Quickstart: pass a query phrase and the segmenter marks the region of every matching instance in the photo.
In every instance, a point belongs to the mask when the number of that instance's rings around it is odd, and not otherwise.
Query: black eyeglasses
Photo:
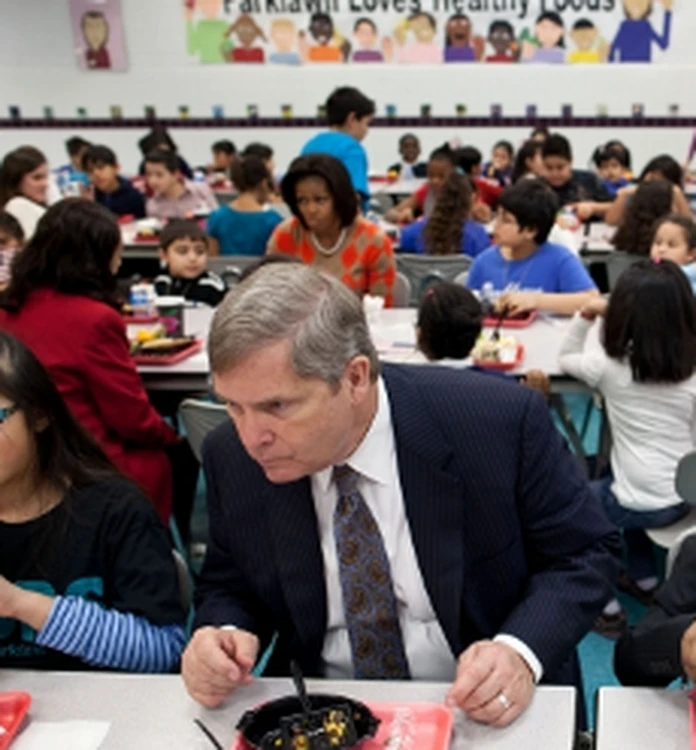
[[[0,425],[4,423],[10,417],[19,410],[19,406],[17,404],[13,404],[6,407],[0,407]]]

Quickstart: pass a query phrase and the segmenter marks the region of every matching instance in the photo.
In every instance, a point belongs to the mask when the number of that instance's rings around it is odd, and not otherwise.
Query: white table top
[[[394,182],[382,181],[372,181],[368,184],[372,195],[385,194],[392,196],[410,195],[427,182],[427,180],[421,179],[415,179],[411,180],[398,180]]]
[[[691,746],[689,726],[688,692],[684,691],[641,688],[621,688],[614,687],[599,689],[596,733],[598,750],[688,750]]]
[[[212,746],[193,722],[198,717],[226,748],[230,748],[236,735],[236,724],[244,711],[267,700],[293,692],[291,680],[261,680],[235,694],[221,709],[209,711],[199,706],[187,696],[180,676],[148,676],[84,673],[49,673],[0,670],[0,690],[25,690],[33,696],[30,721],[98,720],[112,723],[101,750],[210,750]],[[459,750],[572,750],[575,727],[575,692],[573,688],[540,687],[527,712],[509,728],[500,730],[474,724],[458,713],[451,748]],[[448,686],[443,684],[406,682],[402,683],[308,681],[309,691],[346,694],[365,701],[420,702],[442,703]]]

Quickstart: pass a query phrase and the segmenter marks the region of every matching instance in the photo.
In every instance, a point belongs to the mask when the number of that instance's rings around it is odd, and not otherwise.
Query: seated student
[[[632,164],[632,158],[631,153],[625,143],[617,139],[608,140],[604,147],[605,150],[618,150],[623,156],[623,161],[625,164],[625,170],[624,175],[629,181],[633,181]]]
[[[645,257],[649,256],[653,240],[656,221],[672,213],[673,193],[673,185],[665,180],[645,182],[640,184],[626,210],[621,223],[612,240],[614,247],[620,251]]]
[[[427,177],[427,163],[419,161],[421,150],[420,142],[416,135],[408,133],[401,136],[399,140],[399,153],[401,157],[401,161],[396,163],[389,167],[388,172],[397,174],[401,180],[424,179]]]
[[[483,159],[481,152],[477,148],[470,146],[466,146],[456,150],[454,155],[456,167],[470,178],[476,194],[473,211],[473,215],[476,220],[485,223],[490,221],[493,209],[497,208],[497,203],[503,189],[500,185],[494,184],[486,178],[482,177]]]
[[[622,529],[627,556],[627,574],[620,579],[619,586],[641,601],[649,601],[654,595],[658,581],[652,544],[643,529],[670,525],[688,513],[688,507],[676,494],[674,480],[679,459],[693,449],[696,424],[696,311],[689,284],[680,269],[669,261],[652,262],[646,259],[635,264],[621,275],[608,303],[601,299],[592,300],[573,321],[560,350],[559,363],[563,371],[585,382],[604,396],[612,434],[611,475],[595,483],[594,489],[610,520]],[[626,619],[617,600],[612,600],[595,626],[604,634],[616,635],[625,628]],[[584,345],[596,316],[605,316],[601,349]]]
[[[552,134],[544,142],[542,152],[544,163],[544,178],[557,196],[559,208],[572,205],[580,221],[586,221],[594,217],[604,217],[611,204],[611,196],[596,174],[586,171],[574,170],[572,150],[568,139],[559,134]]]
[[[138,143],[139,147],[144,158],[139,167],[139,175],[145,175],[145,157],[154,150],[163,150],[170,151],[176,155],[178,171],[187,179],[193,180],[193,171],[186,161],[179,155],[177,146],[166,129],[160,125],[156,125],[151,132],[142,138]]]
[[[0,291],[4,289],[10,281],[11,275],[11,265],[17,252],[21,249],[24,243],[24,233],[20,224],[13,215],[5,211],[0,211]]]
[[[350,87],[343,87],[335,90],[326,101],[326,114],[329,130],[315,136],[306,143],[302,150],[302,155],[317,154],[325,154],[335,157],[342,163],[349,173],[354,190],[358,193],[362,211],[366,212],[369,205],[370,195],[368,180],[368,163],[367,154],[361,143],[368,134],[370,123],[375,113],[375,104],[357,89]]]
[[[606,148],[595,154],[594,159],[599,174],[604,185],[612,198],[615,198],[619,190],[624,187],[632,183],[625,175],[627,170],[626,158],[624,152],[615,148]]]
[[[405,252],[433,255],[465,254],[473,258],[490,245],[490,239],[486,230],[481,224],[470,219],[473,196],[473,192],[469,178],[456,172],[451,174],[441,187],[432,213],[428,219],[421,219],[403,228],[400,235],[399,250]]]
[[[555,222],[558,206],[555,195],[542,180],[524,180],[506,190],[500,198],[493,241],[497,243],[475,258],[466,286],[496,299],[499,309],[505,308],[513,315],[536,309],[563,315],[572,315],[598,294],[594,283],[579,258],[566,248],[549,242],[547,238]]]
[[[483,168],[483,176],[488,179],[496,182],[502,187],[506,187],[511,184],[511,179],[514,157],[514,148],[510,142],[502,139],[493,146],[491,161],[485,164]]]
[[[694,294],[696,296],[696,224],[693,219],[677,214],[671,214],[661,219],[656,225],[650,251],[650,257],[653,261],[664,260],[672,261],[681,267],[690,283]]]
[[[148,216],[160,219],[183,218],[191,218],[198,212],[213,212],[219,205],[210,187],[205,183],[194,182],[183,178],[180,174],[176,155],[170,151],[156,150],[147,155],[145,162],[145,174],[148,187],[154,194],[146,202],[146,212]]]
[[[131,216],[135,219],[145,218],[145,199],[142,193],[127,180],[119,175],[120,168],[115,154],[109,147],[98,145],[88,147],[83,158],[83,166],[94,188],[94,200],[118,216]]]
[[[619,225],[639,186],[644,183],[654,181],[666,181],[672,184],[672,212],[691,217],[692,213],[689,203],[683,191],[683,170],[677,161],[668,155],[663,155],[654,158],[645,166],[638,179],[636,184],[629,185],[619,190],[616,197],[605,216],[605,222],[614,225]]]
[[[146,672],[169,672],[177,669],[186,640],[177,574],[167,533],[139,489],[118,474],[106,456],[68,410],[51,377],[28,348],[7,333],[0,331],[0,617],[4,623],[0,633],[0,668],[68,670],[94,668]]]
[[[511,175],[511,184],[515,184],[520,180],[526,178],[538,178],[544,176],[544,164],[542,154],[542,143],[534,140],[529,140],[521,146],[517,153]]]
[[[213,162],[206,169],[211,178],[222,175],[227,179],[231,179],[231,170],[237,158],[237,154],[235,144],[228,140],[222,140],[214,143],[211,148],[213,158]]]
[[[386,212],[385,220],[396,223],[409,223],[419,216],[429,217],[433,209],[440,189],[449,176],[455,171],[454,154],[450,146],[446,144],[431,153],[427,165],[427,182],[415,191],[412,195],[401,201],[398,205]]]
[[[261,160],[271,176],[272,180],[275,171],[274,152],[270,146],[259,142],[255,142],[247,145],[242,154],[242,158],[251,157]]]
[[[536,142],[544,143],[550,134],[548,127],[544,126],[536,126],[530,134],[529,139]]]
[[[60,192],[65,194],[71,184],[84,185],[85,188],[89,187],[90,181],[88,175],[84,172],[83,163],[83,157],[91,143],[80,137],[76,136],[67,140],[65,144],[69,159],[69,163],[54,170],[57,183]]]
[[[46,158],[43,153],[31,146],[23,146],[6,155],[0,168],[0,209],[12,214],[21,225],[24,235],[28,240],[34,233],[38,222],[46,211],[49,174]]]
[[[224,298],[227,288],[223,279],[206,269],[208,253],[208,239],[204,231],[194,221],[174,220],[165,225],[160,237],[160,258],[165,267],[164,272],[156,277],[154,281],[156,293],[161,296],[179,296],[191,301],[202,302],[214,307]]]
[[[393,289],[396,278],[396,268],[391,242],[378,226],[360,215],[357,199],[349,174],[341,162],[330,156],[318,154],[296,158],[281,183],[282,196],[294,215],[277,227],[268,244],[267,254],[281,253],[297,257],[320,270],[332,274],[357,293],[384,297],[387,308],[393,304]]]
[[[233,181],[240,194],[228,205],[221,206],[208,217],[207,230],[210,237],[210,250],[212,255],[264,255],[272,231],[282,222],[282,218],[275,210],[266,210],[265,206],[269,197],[271,176],[263,162],[258,157],[250,156],[238,160],[233,166],[232,171]]]
[[[77,420],[97,441],[120,471],[140,485],[154,504],[163,520],[169,521],[172,505],[172,468],[177,469],[176,460],[170,464],[166,450],[179,444],[179,438],[152,407],[130,354],[115,276],[121,261],[121,232],[112,214],[93,202],[70,198],[52,206],[38,225],[36,233],[25,250],[15,258],[10,285],[3,295],[0,307],[0,327],[16,336],[30,348],[48,370]]]

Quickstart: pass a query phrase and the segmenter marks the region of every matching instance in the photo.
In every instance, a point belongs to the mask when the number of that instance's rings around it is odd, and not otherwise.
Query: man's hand
[[[502,728],[510,724],[527,708],[533,696],[535,687],[532,671],[522,657],[510,645],[491,641],[479,641],[471,645],[459,658],[456,678],[448,693],[446,701],[449,706],[461,708],[473,721]]]
[[[251,672],[257,657],[259,646],[258,638],[251,633],[240,629],[230,630],[212,627],[205,627],[196,631],[182,657],[182,675],[187,689],[192,698],[208,708],[218,707],[238,686],[247,685],[252,681]]]
[[[684,671],[688,679],[692,681],[696,680],[696,621],[685,631],[681,641],[681,660]]]

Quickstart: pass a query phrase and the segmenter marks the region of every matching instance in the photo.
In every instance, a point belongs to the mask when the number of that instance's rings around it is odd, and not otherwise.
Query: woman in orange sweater
[[[269,242],[267,254],[279,253],[293,256],[324,271],[336,276],[357,293],[384,297],[387,308],[393,304],[392,294],[396,276],[396,266],[391,242],[378,226],[359,214],[358,199],[347,171],[340,161],[327,155],[316,154],[297,158],[292,164],[282,183],[282,196],[295,216],[277,227]]]

